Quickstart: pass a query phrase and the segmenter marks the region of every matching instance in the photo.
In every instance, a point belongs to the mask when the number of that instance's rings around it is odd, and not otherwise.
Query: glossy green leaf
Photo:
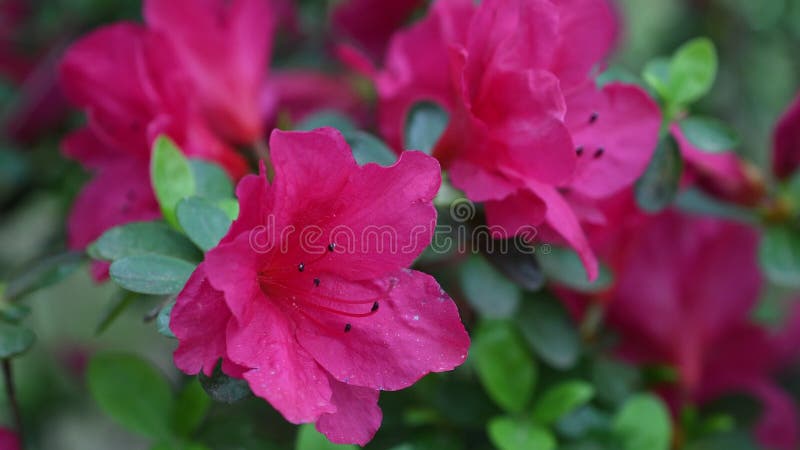
[[[232,223],[225,211],[219,208],[209,201],[199,197],[193,196],[182,200],[177,204],[176,212],[178,223],[192,242],[206,252],[216,246],[228,231]]]
[[[316,430],[313,424],[304,424],[299,427],[295,446],[295,450],[358,450],[358,447],[354,445],[340,445],[332,443],[323,435]]]
[[[224,374],[221,369],[221,364],[218,364],[210,377],[201,372],[198,376],[198,380],[205,391],[211,399],[217,402],[231,404],[250,396],[252,393],[246,381],[241,379],[234,379]]]
[[[202,423],[212,403],[212,401],[201,386],[197,379],[193,379],[180,391],[175,402],[172,414],[172,429],[180,436],[188,437],[192,435]]]
[[[518,334],[514,326],[510,322],[498,321],[483,322],[474,334],[470,355],[473,359],[481,382],[492,400],[504,409],[510,412],[520,412],[527,406],[531,398],[535,386],[537,375],[537,367],[534,358],[528,351]]]
[[[724,218],[754,225],[758,223],[759,219],[756,213],[752,210],[730,203],[726,202],[706,193],[698,188],[682,189],[675,199],[675,206],[679,209],[691,213]]]
[[[405,149],[412,150],[420,150],[428,154],[431,154],[436,144],[447,128],[449,120],[449,115],[446,111],[436,104],[431,102],[421,102],[414,105],[406,118],[405,133]]]
[[[201,160],[191,159],[189,162],[195,182],[195,195],[210,200],[219,200],[232,198],[234,195],[234,188],[232,180],[222,167],[213,163]]]
[[[540,252],[536,255],[543,271],[548,278],[558,283],[569,287],[574,290],[586,293],[600,292],[606,290],[613,283],[613,277],[608,267],[602,264],[599,267],[598,277],[593,281],[589,281],[587,272],[579,256],[574,250],[564,247],[557,247],[553,246],[548,253]]]
[[[161,136],[155,141],[151,161],[151,178],[155,194],[161,208],[162,213],[166,221],[177,228],[178,224],[175,209],[180,200],[195,194],[196,186],[192,168],[188,160],[177,146],[167,136]]]
[[[717,153],[735,149],[740,143],[739,138],[734,130],[724,123],[714,118],[697,116],[692,116],[680,121],[680,127],[686,139],[697,148],[712,153]]]
[[[623,443],[623,450],[668,450],[670,447],[672,427],[669,412],[663,401],[651,394],[640,394],[629,398],[615,417],[612,426],[615,433]]]
[[[346,140],[352,149],[353,155],[359,165],[363,165],[369,163],[376,163],[383,166],[390,166],[397,161],[397,155],[390,149],[378,138],[368,133],[361,131],[353,131],[345,134]]]
[[[491,420],[488,424],[488,432],[490,439],[498,450],[556,450],[556,441],[554,436],[546,429],[530,420],[516,419],[508,417],[499,417]]]
[[[106,414],[118,423],[131,431],[150,438],[165,439],[170,437],[170,415],[173,405],[172,393],[164,376],[148,362],[134,355],[105,353],[92,358],[87,372],[89,392]]]
[[[661,98],[667,98],[668,94],[668,87],[670,64],[670,59],[661,57],[651,60],[646,64],[642,74],[642,76],[648,86]]]
[[[192,243],[183,235],[161,222],[135,222],[113,228],[107,231],[96,241],[90,247],[89,252],[93,258],[112,262],[129,256],[153,254],[168,256],[191,262],[196,262],[202,260],[202,255]]]
[[[224,199],[216,202],[216,206],[226,213],[227,217],[232,221],[237,219],[239,214],[240,209],[239,204],[237,199]]]
[[[170,295],[179,293],[195,269],[195,265],[179,259],[160,255],[136,255],[123,258],[116,261],[110,266],[110,276],[120,286],[131,291],[145,294],[160,295]]]
[[[578,380],[571,380],[562,382],[550,388],[535,402],[534,415],[536,420],[543,424],[550,424],[558,420],[578,408],[584,405],[592,399],[594,395],[594,390],[591,384]]]
[[[509,318],[515,314],[519,304],[521,293],[517,287],[489,264],[485,259],[479,256],[472,256],[460,267],[460,285],[468,301],[483,317],[491,319]]]
[[[770,281],[778,285],[795,289],[800,288],[800,229],[787,225],[773,225],[765,229],[760,245],[759,256],[762,269]]]
[[[640,387],[641,379],[639,372],[636,368],[626,363],[607,358],[600,357],[596,359],[593,363],[591,375],[597,398],[600,400],[612,405],[618,405],[625,401],[634,391]]]
[[[645,172],[635,184],[635,194],[637,203],[643,210],[653,213],[660,212],[671,204],[677,195],[683,170],[683,159],[676,141],[670,136],[666,136],[659,144]]]
[[[713,85],[716,76],[718,64],[716,50],[713,42],[706,38],[696,38],[682,45],[673,56],[669,69],[668,91],[670,103],[684,105],[689,104],[701,98],[708,93]]]
[[[10,358],[21,355],[32,347],[36,340],[36,335],[29,329],[22,326],[4,323],[0,322],[0,359]]]
[[[561,305],[552,299],[539,296],[531,296],[524,299],[519,312],[516,316],[516,321],[523,336],[540,358],[552,367],[564,370],[571,368],[577,363],[580,352],[580,339],[577,328]]]

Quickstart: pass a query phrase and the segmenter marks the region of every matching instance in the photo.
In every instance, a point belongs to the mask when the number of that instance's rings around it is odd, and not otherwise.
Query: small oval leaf
[[[156,295],[170,295],[180,293],[196,266],[180,259],[159,255],[136,255],[117,260],[110,266],[110,275],[113,280],[122,287],[133,292]]]
[[[659,144],[645,172],[635,184],[635,195],[637,203],[643,210],[653,213],[660,212],[671,204],[677,195],[683,170],[683,160],[676,141],[672,136],[666,136]]]
[[[154,145],[151,161],[151,179],[156,196],[165,220],[174,227],[178,226],[175,209],[179,201],[194,194],[196,189],[194,176],[189,162],[178,147],[167,137],[162,135],[157,138]]]
[[[192,242],[206,252],[216,246],[230,228],[232,222],[227,213],[209,201],[198,197],[190,197],[180,201],[176,209],[177,218],[181,227]]]
[[[474,359],[478,375],[488,394],[499,406],[510,412],[521,412],[529,402],[535,386],[537,375],[537,368],[534,357],[530,354],[511,323],[502,321],[483,322],[475,333],[470,356]]]
[[[22,354],[32,347],[36,340],[36,336],[32,331],[27,328],[17,325],[8,324],[0,322],[0,359],[11,358]]]
[[[680,127],[686,139],[699,149],[712,153],[717,153],[735,149],[739,144],[739,139],[734,130],[719,120],[708,117],[691,116],[685,119],[680,122]]]
[[[411,150],[419,150],[431,155],[436,144],[447,128],[449,120],[449,114],[437,104],[430,102],[421,102],[414,105],[406,118],[405,133],[405,148]]]

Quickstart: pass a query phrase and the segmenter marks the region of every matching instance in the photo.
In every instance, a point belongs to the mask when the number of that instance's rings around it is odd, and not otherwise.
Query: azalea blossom
[[[246,379],[254,393],[270,402],[291,423],[312,423],[333,442],[366,444],[381,424],[381,412],[377,405],[379,390],[398,390],[409,386],[427,373],[451,370],[465,361],[469,340],[454,303],[430,275],[406,269],[431,241],[436,214],[432,201],[440,185],[440,169],[436,160],[419,152],[404,152],[392,168],[369,164],[359,168],[339,131],[327,128],[309,132],[273,132],[269,144],[276,177],[270,185],[264,173],[245,177],[236,188],[242,211],[221,243],[209,252],[178,298],[169,323],[180,344],[175,353],[175,365],[188,374],[211,373],[221,358],[224,373]],[[372,227],[391,229],[391,242],[366,237]],[[308,236],[301,230],[316,230]],[[298,233],[278,232],[291,229]]]
[[[597,274],[597,263],[580,224],[585,218],[580,204],[607,197],[631,185],[644,171],[656,146],[661,117],[658,106],[638,87],[615,83],[599,89],[595,85],[592,71],[608,53],[618,32],[613,10],[605,0],[546,1],[542,0],[486,1],[479,6],[468,0],[444,0],[434,3],[428,16],[392,40],[384,69],[375,77],[380,98],[381,132],[395,149],[402,149],[404,122],[413,105],[421,101],[433,101],[450,112],[450,124],[433,152],[447,170],[454,185],[464,191],[471,200],[485,203],[487,221],[513,234],[523,223],[552,229],[580,253],[591,279]]]
[[[774,131],[773,140],[774,149],[773,158],[773,171],[780,178],[785,178],[790,176],[800,165],[800,94],[797,96],[779,121]]]
[[[704,403],[733,392],[748,392],[763,402],[765,410],[756,430],[760,440],[771,448],[795,449],[800,439],[797,423],[799,418],[791,400],[772,380],[774,374],[792,355],[796,346],[798,319],[790,321],[785,335],[773,336],[766,330],[750,321],[749,315],[755,306],[762,286],[762,281],[756,258],[758,235],[748,226],[721,220],[689,216],[670,211],[648,219],[615,248],[617,255],[610,259],[617,278],[614,287],[606,294],[609,298],[607,313],[611,326],[621,334],[620,354],[637,364],[669,364],[678,371],[677,386],[665,386],[664,391],[677,407],[682,406],[684,399]]]

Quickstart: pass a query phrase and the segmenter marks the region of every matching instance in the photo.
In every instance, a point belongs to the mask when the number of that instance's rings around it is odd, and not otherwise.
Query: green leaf
[[[504,321],[492,321],[482,323],[474,335],[470,357],[474,359],[478,375],[490,398],[504,409],[510,412],[521,412],[529,402],[535,386],[537,375],[537,369],[535,361],[521,340],[512,324]]]
[[[683,170],[683,160],[677,143],[672,136],[666,136],[659,144],[652,159],[645,172],[635,184],[635,194],[637,203],[643,210],[653,213],[660,212],[671,204],[677,195]]]
[[[591,375],[597,398],[611,405],[618,405],[625,401],[641,384],[641,378],[639,372],[635,367],[619,361],[601,357],[596,359],[592,367]]]
[[[191,159],[189,162],[195,182],[196,191],[195,194],[199,197],[211,200],[218,200],[229,199],[234,196],[234,188],[232,180],[222,167],[216,164],[209,162],[195,159]]]
[[[449,120],[449,116],[447,112],[435,103],[429,102],[421,102],[414,105],[406,118],[405,133],[405,148],[411,150],[420,150],[428,154],[431,154],[436,144],[447,128]]]
[[[176,338],[174,334],[170,328],[170,316],[173,309],[175,305],[176,300],[172,299],[165,305],[161,309],[158,314],[156,318],[156,324],[158,332],[163,335],[167,337],[175,339]]]
[[[376,163],[383,166],[390,166],[397,161],[397,155],[390,149],[379,139],[368,133],[359,130],[346,133],[345,137],[352,150],[354,157],[359,165],[363,165],[369,163]]]
[[[546,429],[529,420],[516,419],[508,417],[498,417],[491,420],[488,425],[488,432],[491,442],[500,450],[556,450],[556,441],[553,435]]]
[[[20,303],[12,303],[4,301],[0,301],[0,320],[2,320],[13,324],[17,324],[30,315],[32,309],[28,306]],[[0,299],[3,299],[3,290],[0,286]]]
[[[170,438],[170,412],[173,406],[173,400],[170,388],[164,376],[148,362],[134,355],[105,353],[92,358],[88,370],[88,385],[90,393],[106,414],[118,423],[129,430],[147,437],[161,440]]]
[[[717,55],[713,42],[706,38],[696,38],[686,43],[677,50],[670,63],[669,71],[668,92],[670,103],[681,105],[690,104],[706,95],[710,91],[716,77],[717,67]]]
[[[158,255],[134,255],[117,260],[110,266],[110,276],[117,284],[126,289],[135,292],[154,295],[170,295],[180,293],[196,266],[180,259]]]
[[[675,206],[683,211],[697,214],[714,216],[738,221],[756,226],[759,220],[756,213],[749,209],[730,203],[724,201],[707,194],[698,188],[688,188],[680,191],[675,200]]]
[[[84,259],[83,255],[78,252],[67,252],[43,259],[25,271],[11,279],[6,287],[4,295],[6,299],[13,300],[22,298],[36,291],[49,287],[58,283],[65,279],[83,265]]]
[[[179,436],[188,437],[194,433],[204,420],[212,402],[200,384],[196,379],[191,379],[180,392],[175,402],[172,414],[172,428]]]
[[[239,214],[240,207],[237,199],[225,199],[217,201],[216,206],[225,212],[227,216],[231,221],[236,220]]]
[[[494,319],[508,318],[514,315],[518,307],[521,294],[519,290],[515,285],[487,263],[485,259],[474,254],[460,267],[460,285],[469,303],[485,318]]]
[[[541,423],[546,425],[554,422],[589,402],[594,397],[594,389],[590,384],[579,380],[563,381],[555,386],[548,389],[536,403],[534,411],[534,417]]]
[[[740,142],[736,132],[724,123],[716,119],[708,117],[692,116],[685,119],[680,122],[680,127],[686,139],[699,149],[712,153],[717,153],[732,150],[739,146]]]
[[[332,443],[323,435],[316,430],[313,424],[305,424],[298,427],[298,433],[295,446],[295,450],[358,450],[358,447],[354,445],[340,445]]]
[[[202,260],[202,255],[192,243],[183,235],[161,222],[135,222],[113,228],[107,231],[96,241],[90,247],[89,252],[93,258],[112,262],[129,256],[153,254],[168,256],[191,262],[196,262]]]
[[[36,335],[29,329],[18,325],[14,325],[0,322],[0,359],[10,358],[21,355],[31,348],[36,340]]]
[[[232,223],[225,211],[219,208],[209,201],[198,197],[190,197],[180,201],[177,206],[176,211],[178,222],[190,240],[202,250],[207,251],[216,246],[228,231]]]
[[[612,426],[615,433],[622,441],[624,450],[668,450],[671,442],[671,421],[669,413],[663,402],[658,398],[650,394],[639,394],[629,399],[615,417]]]
[[[156,196],[165,220],[174,227],[179,227],[174,210],[181,199],[195,194],[196,186],[192,168],[188,160],[177,146],[166,136],[159,136],[155,142],[151,162],[151,178]]]
[[[602,73],[596,77],[595,81],[598,87],[601,88],[611,83],[618,82],[628,84],[642,85],[642,80],[624,67],[616,65],[613,65],[609,67]]]
[[[523,302],[519,312],[516,316],[516,321],[523,336],[539,357],[551,366],[558,369],[564,370],[574,367],[578,360],[580,352],[580,339],[577,329],[561,305],[552,299],[540,296],[526,298]]]
[[[800,288],[800,230],[789,225],[774,225],[766,228],[760,244],[759,257],[762,269],[770,281],[778,285],[795,289]]]
[[[357,130],[356,126],[351,119],[335,111],[322,111],[309,116],[296,125],[295,129],[306,131],[324,127],[332,127],[337,129],[343,133]]]
[[[505,240],[497,239],[490,241],[491,248],[486,248],[483,254],[492,266],[523,289],[529,291],[539,291],[544,285],[546,280],[535,256],[532,252],[523,251],[531,246],[520,238],[514,238]]]
[[[587,272],[579,256],[574,250],[564,247],[558,247],[552,246],[549,253],[540,252],[536,255],[543,271],[548,278],[577,291],[587,293],[601,292],[609,288],[613,281],[613,277],[608,267],[602,264],[599,267],[598,277],[593,281],[589,281]]]
[[[235,379],[228,376],[221,371],[221,362],[215,368],[211,376],[207,376],[202,372],[198,374],[198,379],[202,387],[212,400],[223,403],[234,403],[251,395],[252,393],[246,381],[241,379]]]
[[[661,57],[652,60],[647,63],[643,71],[642,76],[648,86],[661,98],[667,98],[669,94],[668,91],[668,87],[670,64],[670,59]]]

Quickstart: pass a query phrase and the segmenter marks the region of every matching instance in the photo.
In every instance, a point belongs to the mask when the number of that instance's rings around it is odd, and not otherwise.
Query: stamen
[[[314,278],[313,282],[316,287],[318,287],[320,286],[320,282],[321,282],[319,278]]]
[[[299,272],[303,272],[305,268],[305,264],[304,263],[300,263],[297,267]]]
[[[604,148],[601,147],[597,149],[593,156],[596,159],[600,157],[604,154]]]
[[[371,310],[371,312],[374,312],[378,310],[379,308],[379,301],[378,303],[377,301],[373,303]]]
[[[576,152],[577,156],[582,156],[582,155],[584,151],[584,147],[582,146],[580,146],[576,148]]]
[[[335,250],[336,246],[336,244],[334,243],[330,243],[327,248],[329,252],[333,252]]]
[[[350,323],[346,323],[348,324],[345,324],[344,331],[346,333],[351,331],[352,327]]]
[[[596,112],[592,112],[589,119],[589,124],[593,124],[598,120],[599,116],[600,115]]]

